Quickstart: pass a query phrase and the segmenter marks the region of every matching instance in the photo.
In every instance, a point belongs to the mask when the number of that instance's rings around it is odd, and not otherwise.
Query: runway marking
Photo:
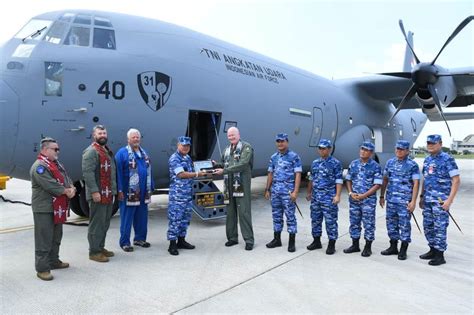
[[[29,225],[25,226],[11,228],[1,229],[0,232],[0,234],[4,234],[17,232],[26,230],[33,229],[34,227],[34,225]],[[65,222],[68,223],[79,223],[84,222],[90,220],[87,218],[79,218],[69,221]]]

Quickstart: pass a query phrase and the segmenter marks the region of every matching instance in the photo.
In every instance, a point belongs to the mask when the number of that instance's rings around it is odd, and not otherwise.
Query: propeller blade
[[[431,65],[433,65],[441,53],[444,49],[457,35],[462,29],[474,19],[474,15],[470,15],[472,16],[469,16],[461,22],[451,35],[447,40],[431,63]]]
[[[407,78],[411,79],[412,74],[410,73],[412,72],[388,72],[384,73],[377,73],[378,75],[382,75],[396,77]]]
[[[474,76],[474,72],[468,72],[464,73],[440,73],[436,74],[437,77],[448,76],[454,76],[452,77],[459,76]]]
[[[451,132],[448,124],[443,112],[441,104],[435,88],[434,85],[430,84],[427,85],[429,91],[432,96],[435,103],[447,127],[450,136],[451,138]]]
[[[416,92],[418,88],[418,87],[414,82],[407,92],[402,100],[398,106],[396,111],[389,120],[388,123],[391,123],[392,120],[405,105],[414,95]]]
[[[420,62],[419,58],[418,58],[409,42],[404,28],[402,20],[400,18],[399,23],[399,25],[402,32],[406,41],[406,42],[410,49],[413,54],[414,57],[418,65]]]

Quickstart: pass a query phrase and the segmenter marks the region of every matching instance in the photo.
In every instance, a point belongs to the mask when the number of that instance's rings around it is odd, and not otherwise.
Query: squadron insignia
[[[137,82],[140,93],[144,101],[148,107],[154,111],[157,111],[164,106],[169,98],[171,91],[172,86],[172,82],[171,77],[163,73],[152,71],[147,71],[137,75]]]

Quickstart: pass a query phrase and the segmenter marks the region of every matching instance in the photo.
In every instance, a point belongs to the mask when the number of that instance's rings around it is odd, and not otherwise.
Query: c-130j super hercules
[[[280,132],[289,133],[292,149],[300,154],[304,168],[308,169],[320,138],[330,139],[334,144],[333,155],[346,166],[356,156],[361,142],[367,139],[375,142],[375,159],[383,164],[392,155],[396,140],[403,139],[413,144],[428,119],[433,121],[474,118],[472,113],[443,113],[443,108],[465,106],[474,104],[474,68],[447,70],[436,64],[439,53],[432,62],[421,63],[410,45],[412,33],[406,33],[400,20],[400,27],[408,45],[403,72],[353,79],[332,81],[250,51],[179,26],[145,18],[105,12],[73,10],[46,13],[35,17],[0,49],[0,139],[0,173],[23,179],[29,179],[29,169],[38,151],[41,136],[53,136],[61,145],[61,160],[74,180],[79,193],[72,203],[73,212],[87,216],[88,209],[81,183],[81,151],[91,143],[91,127],[97,124],[104,124],[108,130],[110,147],[115,151],[125,143],[125,134],[131,126],[139,129],[153,163],[156,186],[166,187],[168,183],[167,161],[170,155],[176,150],[177,136],[185,134],[192,137],[191,157],[195,160],[219,159],[220,143],[226,142],[226,130],[232,126],[240,127],[244,139],[255,147],[253,176],[266,175],[268,158],[274,151],[274,135]],[[460,24],[440,51],[472,20],[471,15]],[[417,64],[411,69],[410,62],[414,57]]]

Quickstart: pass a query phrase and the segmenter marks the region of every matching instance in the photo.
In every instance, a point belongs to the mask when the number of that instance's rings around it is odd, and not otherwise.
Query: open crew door
[[[197,161],[206,160],[210,158],[214,150],[216,143],[221,120],[221,113],[217,112],[196,111],[190,110],[189,113],[187,134],[192,140],[191,150],[189,154],[193,161]]]

